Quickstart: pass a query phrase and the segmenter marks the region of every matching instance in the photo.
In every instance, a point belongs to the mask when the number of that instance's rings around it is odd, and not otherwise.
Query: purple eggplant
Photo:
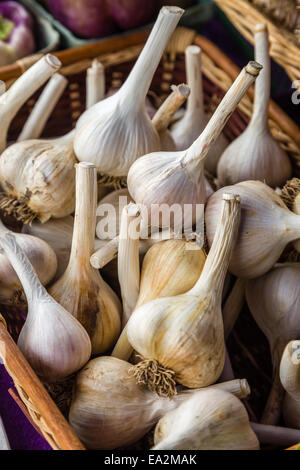
[[[0,3],[0,66],[6,65],[12,63],[16,60],[33,53],[36,49],[33,31],[34,22],[31,16],[23,6],[16,2],[12,1],[5,1]]]

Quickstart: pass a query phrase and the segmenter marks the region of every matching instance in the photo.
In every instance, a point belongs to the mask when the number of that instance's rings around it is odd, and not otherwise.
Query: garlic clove
[[[197,392],[173,410],[166,413],[157,424],[155,429],[154,440],[155,445],[151,450],[259,450],[259,443],[255,434],[251,429],[246,409],[239,399],[229,393],[222,390],[211,389]]]

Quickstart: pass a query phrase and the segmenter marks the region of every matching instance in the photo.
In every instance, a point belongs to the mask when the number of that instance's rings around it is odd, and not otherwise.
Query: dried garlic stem
[[[97,269],[102,269],[104,266],[117,257],[118,253],[119,243],[119,236],[117,236],[111,240],[106,244],[102,247],[95,251],[91,257],[90,258],[90,262],[93,267]]]

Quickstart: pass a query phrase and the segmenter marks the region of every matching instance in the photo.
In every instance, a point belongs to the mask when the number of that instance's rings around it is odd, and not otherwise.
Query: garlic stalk
[[[217,176],[221,186],[231,185],[248,180],[260,180],[273,187],[282,186],[291,175],[292,171],[291,163],[287,154],[279,145],[270,132],[268,121],[269,116],[268,114],[270,94],[270,62],[268,33],[266,24],[258,24],[255,29],[255,59],[263,65],[263,69],[255,85],[255,94],[253,114],[247,129],[227,147],[219,162],[217,170]]]
[[[49,288],[49,294],[76,318],[84,327],[90,336],[93,354],[100,354],[111,348],[115,342],[120,332],[120,304],[116,295],[104,281],[99,272],[92,267],[89,260],[94,248],[94,240],[97,197],[97,174],[96,167],[90,163],[82,162],[76,165],[76,206],[72,245],[69,263],[63,276]]]
[[[205,252],[194,242],[190,242],[180,239],[172,239],[158,242],[149,249],[146,254],[143,261],[138,297],[135,306],[137,308],[157,298],[168,297],[183,294],[188,291],[195,285],[202,271],[206,258]],[[112,352],[112,356],[128,361],[133,351],[127,337],[127,329],[125,326]]]
[[[30,262],[24,252],[17,243],[13,234],[7,233],[0,238],[1,246],[16,272],[22,284],[28,302],[28,312],[26,320],[18,338],[18,346],[37,374],[45,381],[52,382],[61,380],[77,371],[89,360],[91,353],[91,344],[87,333],[77,320],[50,296],[40,282]]]
[[[19,142],[26,140],[39,138],[43,131],[48,119],[65,89],[67,85],[68,81],[64,76],[56,72],[45,87],[39,98],[36,102],[17,140]]]
[[[35,139],[16,143],[7,148],[0,157],[0,182],[6,194],[0,201],[0,208],[8,214],[25,223],[31,223],[36,217],[43,223],[52,217],[57,218],[64,217],[74,212],[75,186],[75,174],[74,165],[76,161],[73,149],[73,139],[74,133],[73,131],[62,137],[50,140]]]
[[[161,298],[150,301],[136,309],[132,314],[127,325],[127,333],[130,344],[145,360],[135,366],[135,374],[138,380],[143,381],[151,389],[160,394],[171,396],[176,392],[175,381],[190,388],[203,387],[214,383],[221,374],[225,359],[225,349],[223,325],[221,307],[223,286],[229,261],[236,237],[239,223],[240,213],[239,196],[224,194],[222,204],[222,211],[214,241],[205,263],[204,267],[196,284],[187,292],[177,296]]]
[[[286,392],[283,403],[283,415],[285,423],[289,426],[300,429],[300,340],[292,340],[286,346],[281,359],[280,368],[280,380]]]
[[[187,390],[180,392],[171,399],[159,397],[154,393],[136,384],[135,380],[130,371],[132,365],[116,358],[108,357],[99,357],[90,361],[77,375],[69,415],[69,422],[80,440],[90,449],[113,449],[133,444],[146,434],[157,421],[168,411],[173,409],[190,396],[196,391]],[[223,388],[242,397],[248,396],[249,388],[247,381],[243,380],[225,384],[215,384],[214,388]]]
[[[300,307],[299,303],[300,267],[299,263],[278,265],[265,275],[255,279],[247,281],[246,288],[246,297],[249,308],[254,319],[269,341],[273,365],[273,383],[262,419],[263,424],[277,424],[281,414],[281,407],[284,394],[284,390],[281,384],[279,376],[279,371],[280,361],[285,347],[288,342],[295,338],[300,338]]]
[[[124,328],[136,304],[139,292],[140,278],[139,249],[139,236],[140,208],[134,204],[130,204],[123,209],[122,213],[118,251],[118,276],[121,292],[123,309],[122,326]]]
[[[224,334],[226,340],[230,334],[241,311],[243,307],[245,299],[245,280],[241,279],[236,279],[235,283],[227,299],[226,300],[222,309],[224,328]]]
[[[187,228],[196,223],[203,214],[198,212],[196,207],[206,202],[206,192],[204,174],[204,162],[211,147],[221,132],[225,124],[248,89],[259,73],[261,66],[254,62],[249,62],[247,66],[243,69],[221,102],[204,130],[201,134],[187,150],[175,152],[161,152],[151,153],[140,158],[130,167],[127,180],[129,192],[136,203],[141,204],[148,210],[148,222],[155,220],[157,224],[162,225],[161,208],[164,203],[170,206],[177,204],[183,209],[186,204],[183,216],[183,224]],[[182,220],[179,227],[175,224],[174,231],[182,231]]]
[[[0,153],[5,149],[8,129],[11,122],[21,107],[34,92],[45,83],[48,78],[52,75],[60,68],[61,64],[58,58],[50,54],[44,56],[19,77],[13,84],[0,98],[0,120],[1,124],[0,143]]]
[[[187,81],[191,91],[187,103],[187,107],[183,117],[172,126],[171,133],[176,145],[177,150],[184,150],[192,144],[205,128],[209,120],[204,111],[202,73],[202,62],[201,57],[202,53],[201,48],[195,45],[191,45],[186,48],[185,53],[185,58]],[[224,135],[221,133],[209,151],[205,163],[205,167],[211,174],[215,174],[218,161],[222,153],[227,146],[228,142]]]
[[[92,62],[91,67],[87,69],[86,82],[86,110],[103,99],[105,95],[105,72],[104,65],[95,58]]]
[[[176,145],[171,134],[168,129],[168,127],[174,114],[186,100],[190,93],[190,89],[186,84],[182,84],[177,86],[173,85],[171,86],[172,92],[168,97],[163,103],[153,117],[152,122],[156,129],[159,134],[161,142],[161,150],[173,151],[176,150]]]
[[[250,426],[248,415],[244,406],[238,398],[231,394],[222,390],[214,389],[199,391],[183,402],[176,408],[166,413],[159,421],[156,426],[154,436],[154,446],[151,450],[259,450],[259,443],[257,438]]]
[[[278,194],[265,184],[259,181],[246,181],[235,185],[222,188],[211,196],[206,206],[205,214],[206,232],[209,245],[212,244],[220,211],[220,203],[223,193],[239,194],[241,198],[242,216],[238,237],[229,266],[230,272],[241,279],[249,279],[258,277],[269,271],[279,258],[287,244],[292,241],[300,238],[300,217],[288,210]]]
[[[57,261],[55,253],[51,247],[44,241],[35,236],[15,233],[14,236],[20,246],[32,264],[42,285],[47,285],[53,278],[56,272],[57,266]],[[26,306],[26,300],[22,286],[22,283],[6,255],[1,253],[0,256],[0,300],[1,304],[5,304],[17,306]],[[5,227],[0,220],[0,237],[5,235],[5,233],[13,233]]]
[[[128,78],[119,90],[112,96],[101,101],[84,112],[77,122],[74,143],[74,148],[77,158],[81,161],[87,161],[95,164],[104,181],[115,181],[126,176],[131,165],[140,156],[160,149],[160,140],[158,134],[146,112],[145,99],[153,76],[166,45],[184,10],[177,7],[163,7],[160,12],[146,44]]]

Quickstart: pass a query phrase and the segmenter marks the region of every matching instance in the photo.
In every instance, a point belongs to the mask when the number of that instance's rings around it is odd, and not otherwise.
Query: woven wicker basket
[[[215,0],[215,2],[224,12],[233,24],[239,31],[250,43],[254,44],[254,28],[257,23],[266,23],[268,26],[270,42],[270,52],[271,56],[277,63],[283,67],[293,82],[300,79],[300,48],[299,41],[292,32],[278,24],[266,14],[253,5],[247,0]],[[296,87],[300,88],[299,82]]]
[[[47,125],[44,135],[49,137],[63,134],[74,127],[76,120],[85,107],[85,72],[94,57],[98,57],[106,67],[106,88],[119,86],[124,81],[143,46],[148,33],[142,32],[137,34],[130,35],[120,41],[116,39],[57,53],[63,64],[62,73],[68,77],[70,83]],[[22,402],[12,393],[32,422],[54,449],[84,449],[57,407],[18,349],[15,343],[24,320],[23,316],[18,312],[8,311],[3,306],[0,318],[0,354],[7,370],[13,379]],[[191,42],[199,45],[203,51],[204,87],[207,110],[212,112],[239,72],[238,68],[215,46],[208,40],[185,28],[178,28],[168,46],[153,80],[149,96],[158,106],[170,90],[170,85],[185,82],[184,50]],[[246,404],[252,420],[261,412],[261,403],[266,397],[270,388],[271,364],[267,342],[247,312],[243,312],[229,340],[228,345],[234,369],[238,376],[249,378],[251,387],[254,391],[254,401]],[[300,165],[300,130],[293,122],[275,103],[270,102],[270,125],[273,134],[291,157],[294,163],[295,173]],[[252,112],[254,90],[250,90],[226,126],[225,133],[230,140],[236,138],[246,127]],[[15,140],[39,94],[38,93],[26,103],[15,118],[10,130],[10,139]],[[8,87],[38,56],[9,67],[0,69],[0,79],[5,80]],[[262,377],[257,377],[258,372],[249,358],[262,356],[264,363]],[[255,388],[259,388],[259,396],[255,392]],[[247,333],[245,340],[245,328]]]

